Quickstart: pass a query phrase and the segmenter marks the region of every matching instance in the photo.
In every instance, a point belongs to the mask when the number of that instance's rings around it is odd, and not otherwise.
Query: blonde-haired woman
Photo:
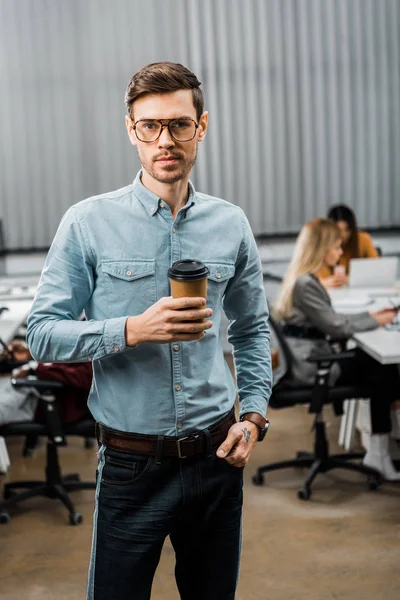
[[[330,349],[328,340],[344,340],[349,338],[356,332],[370,330],[389,323],[394,319],[396,313],[392,308],[370,313],[366,312],[350,315],[342,315],[334,311],[328,294],[316,275],[323,266],[334,267],[342,253],[340,230],[333,221],[323,218],[316,218],[304,225],[297,239],[292,259],[282,285],[281,290],[274,307],[274,313],[283,326],[283,332],[295,357],[291,381],[286,381],[287,385],[297,386],[302,384],[309,385],[315,381],[316,366],[305,361],[311,352]],[[339,365],[335,364],[332,370],[332,385],[337,381],[341,384],[361,384],[370,390],[371,422],[372,432],[370,445],[363,463],[380,471],[387,480],[400,481],[400,473],[395,470],[389,455],[389,434],[391,430],[391,403],[396,401],[400,396],[400,379],[396,365],[382,365],[357,348],[355,358]]]

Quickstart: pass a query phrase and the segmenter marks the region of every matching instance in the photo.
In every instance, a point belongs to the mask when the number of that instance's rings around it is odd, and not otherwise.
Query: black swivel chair
[[[12,382],[15,387],[34,388],[40,393],[39,400],[47,421],[43,424],[32,421],[14,423],[0,427],[0,436],[6,437],[13,436],[26,436],[27,440],[41,436],[47,437],[47,455],[45,471],[46,477],[45,481],[18,481],[5,484],[4,489],[4,500],[0,502],[0,523],[4,524],[10,521],[8,510],[22,501],[37,496],[44,496],[60,499],[69,511],[69,524],[74,525],[82,524],[83,518],[82,514],[76,511],[68,493],[77,490],[93,490],[97,487],[95,482],[81,482],[79,474],[71,474],[62,476],[58,456],[58,447],[67,445],[66,438],[70,436],[78,436],[86,439],[95,437],[95,422],[90,415],[71,425],[62,425],[58,413],[55,392],[64,387],[60,382],[44,381],[35,378],[13,379]],[[24,454],[27,456],[25,444]],[[23,488],[23,492],[16,491]]]
[[[369,396],[369,392],[361,387],[345,386],[337,386],[331,389],[328,385],[330,369],[333,363],[354,356],[352,351],[333,352],[329,354],[311,355],[308,360],[317,364],[317,373],[314,386],[294,388],[285,387],[285,381],[290,377],[294,358],[281,329],[274,319],[270,318],[271,329],[275,335],[286,366],[286,371],[284,375],[274,388],[270,401],[270,406],[277,409],[302,404],[310,404],[309,412],[315,414],[314,431],[314,452],[299,451],[294,459],[277,462],[259,467],[252,479],[254,485],[262,485],[264,481],[264,473],[285,468],[301,467],[309,470],[303,486],[298,490],[298,498],[308,500],[311,495],[311,484],[319,473],[324,473],[336,468],[340,468],[358,472],[367,476],[369,489],[377,489],[382,482],[382,476],[375,470],[366,466],[349,462],[354,459],[362,459],[363,453],[330,454],[323,416],[323,405],[331,403],[337,406],[346,399],[353,398],[364,398]]]

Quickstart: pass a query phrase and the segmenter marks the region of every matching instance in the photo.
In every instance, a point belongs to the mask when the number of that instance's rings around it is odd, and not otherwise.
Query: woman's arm
[[[333,309],[328,296],[320,283],[315,279],[308,277],[299,279],[295,286],[293,294],[293,301],[295,308],[303,313],[314,326],[324,333],[328,335],[333,339],[346,339],[352,336],[355,332],[376,329],[378,325],[377,321],[366,312],[353,315],[345,315],[338,313]]]

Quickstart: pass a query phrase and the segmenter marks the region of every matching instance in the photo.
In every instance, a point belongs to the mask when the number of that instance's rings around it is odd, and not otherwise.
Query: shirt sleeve
[[[57,381],[71,387],[86,391],[88,393],[90,390],[92,382],[92,364],[88,362],[89,363],[71,363],[67,364],[63,363],[49,363],[47,364],[39,363],[36,372],[37,376],[42,380],[53,381]]]
[[[237,381],[240,409],[240,415],[250,412],[256,412],[265,415],[272,386],[272,377],[270,347],[270,336],[268,322],[268,309],[265,295],[261,262],[256,244],[249,224],[244,214],[241,212],[243,223],[243,237],[236,264],[235,274],[228,284],[224,299],[224,310],[229,320],[228,333],[228,340],[232,345]]]
[[[373,241],[371,237],[368,233],[364,232],[360,232],[360,253],[362,258],[375,258],[379,257],[378,253],[374,245]]]
[[[39,362],[84,362],[105,357],[126,349],[125,326],[127,316],[97,321],[76,321],[85,307],[94,289],[95,273],[93,255],[85,242],[81,223],[77,216],[75,207],[71,207],[63,217],[48,254],[31,310],[28,318],[27,339],[32,356]]]

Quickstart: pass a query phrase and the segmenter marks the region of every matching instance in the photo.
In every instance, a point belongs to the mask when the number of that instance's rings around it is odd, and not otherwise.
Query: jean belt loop
[[[212,448],[211,433],[208,428],[203,431],[204,434],[206,446],[206,454],[207,458],[211,458],[212,454]]]
[[[157,438],[156,453],[156,457],[155,462],[157,465],[161,465],[162,461],[163,448],[164,442],[164,437],[166,436],[160,435]]]

